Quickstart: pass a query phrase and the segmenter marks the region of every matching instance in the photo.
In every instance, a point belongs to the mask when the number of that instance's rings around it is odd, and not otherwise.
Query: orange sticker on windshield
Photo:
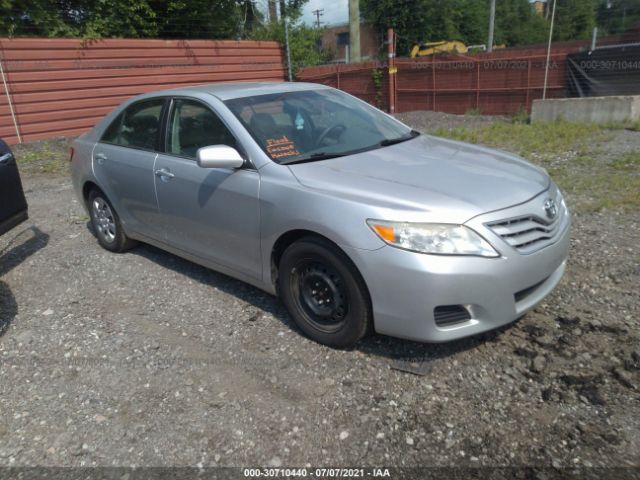
[[[300,153],[296,148],[293,141],[289,140],[287,136],[283,135],[280,139],[267,139],[266,146],[268,152],[272,159],[275,159],[283,157],[299,155]]]

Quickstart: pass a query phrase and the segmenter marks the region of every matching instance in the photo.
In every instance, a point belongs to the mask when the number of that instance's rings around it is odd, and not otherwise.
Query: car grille
[[[532,253],[554,243],[564,227],[566,222],[566,211],[561,202],[561,198],[557,198],[556,202],[558,206],[558,213],[555,219],[551,220],[546,220],[539,216],[535,215],[526,215],[489,223],[487,225],[493,232],[500,236],[503,240],[520,253],[525,254]]]
[[[439,306],[434,309],[434,316],[436,325],[443,327],[467,321],[471,318],[469,312],[461,305],[448,305],[444,306]]]

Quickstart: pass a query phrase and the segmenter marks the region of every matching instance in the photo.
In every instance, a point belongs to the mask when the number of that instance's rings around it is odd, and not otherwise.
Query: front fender
[[[282,235],[295,230],[305,230],[323,236],[341,247],[371,250],[376,250],[386,245],[371,230],[365,222],[371,216],[370,208],[354,201],[331,195],[330,193],[312,189],[301,185],[286,167],[273,164],[261,170],[260,204],[261,214],[261,248],[263,267],[263,280],[266,285],[271,285],[271,255],[275,244]]]

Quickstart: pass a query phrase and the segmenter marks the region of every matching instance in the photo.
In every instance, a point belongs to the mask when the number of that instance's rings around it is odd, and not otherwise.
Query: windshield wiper
[[[315,161],[336,158],[346,156],[346,154],[342,153],[337,153],[317,152],[303,158],[288,160],[290,161],[283,161],[279,164],[286,165]]]
[[[393,139],[386,139],[379,142],[379,146],[383,147],[392,145],[406,141],[416,137],[420,135],[420,132],[419,132],[415,130],[410,130],[412,131],[408,134],[404,136]]]

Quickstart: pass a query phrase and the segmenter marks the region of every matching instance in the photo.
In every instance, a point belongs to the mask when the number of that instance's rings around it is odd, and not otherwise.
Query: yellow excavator
[[[422,43],[414,45],[410,53],[410,57],[413,58],[433,55],[439,53],[453,53],[464,54],[470,51],[486,51],[486,45],[476,45],[466,46],[463,42],[457,41],[438,41],[436,42]],[[501,49],[507,47],[504,45],[496,45],[493,49]]]
[[[411,51],[410,57],[413,58],[432,55],[438,53],[467,53],[468,49],[466,45],[459,41],[437,41],[439,42],[434,42],[415,44]]]

